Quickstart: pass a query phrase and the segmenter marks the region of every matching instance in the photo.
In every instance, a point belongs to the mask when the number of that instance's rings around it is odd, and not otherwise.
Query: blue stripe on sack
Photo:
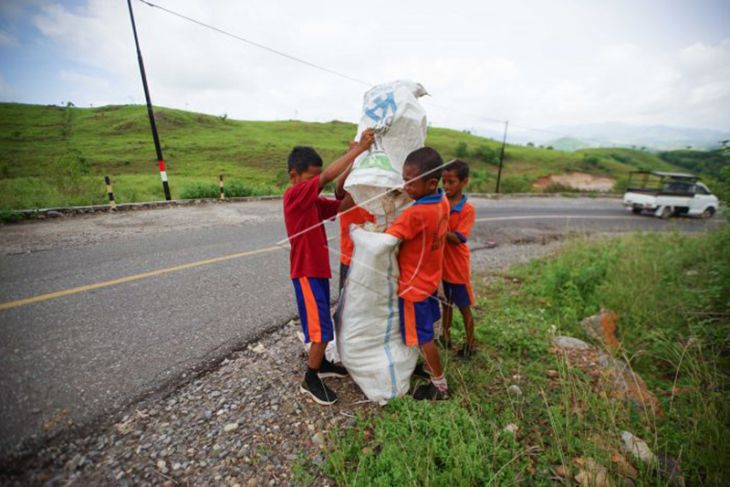
[[[389,309],[384,346],[385,351],[388,361],[388,365],[391,381],[391,399],[397,395],[396,378],[392,355],[390,347],[390,338],[393,327],[394,315],[393,296],[394,292],[392,279],[393,265],[393,256],[392,252],[389,256],[389,261],[387,279],[388,277],[389,300],[388,305]]]

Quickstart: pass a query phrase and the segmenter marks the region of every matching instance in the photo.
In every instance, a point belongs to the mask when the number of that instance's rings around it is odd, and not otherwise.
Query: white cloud
[[[642,40],[641,11],[624,2],[610,6],[566,0],[560,6],[534,1],[513,5],[456,0],[446,9],[419,2],[393,3],[375,0],[366,7],[355,7],[344,2],[326,1],[315,9],[308,2],[282,3],[260,0],[207,2],[158,0],[161,4],[226,30],[358,78],[379,82],[406,77],[422,82],[432,95],[431,104],[447,105],[454,110],[428,109],[434,124],[459,128],[495,125],[464,113],[540,127],[611,120],[628,122],[730,128],[730,32],[724,41],[695,41],[681,45]],[[154,103],[249,119],[301,118],[310,120],[357,119],[364,87],[287,60],[134,2],[139,34]],[[72,10],[59,4],[44,5],[34,22],[45,37],[64,47],[70,58],[96,72],[83,82],[88,100],[125,102],[143,100],[126,3],[91,0],[82,8]],[[675,32],[655,31],[655,38],[673,40]]]

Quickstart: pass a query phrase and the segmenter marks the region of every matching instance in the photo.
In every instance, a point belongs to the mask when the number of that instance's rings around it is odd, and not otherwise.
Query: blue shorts
[[[312,278],[302,277],[292,279],[294,287],[301,324],[305,339],[305,343],[324,343],[334,340],[334,330],[330,313],[330,301],[329,278]]]
[[[464,284],[453,284],[442,280],[444,293],[447,302],[455,305],[460,308],[470,306],[474,304],[474,297],[470,285]]]
[[[399,297],[400,329],[404,342],[407,346],[411,346],[422,345],[434,339],[434,323],[439,320],[441,316],[439,302],[436,291],[431,297],[419,302],[411,302]]]

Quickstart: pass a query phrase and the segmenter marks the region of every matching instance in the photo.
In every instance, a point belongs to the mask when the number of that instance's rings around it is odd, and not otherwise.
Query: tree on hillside
[[[456,148],[455,153],[458,158],[465,158],[469,156],[467,143],[462,141],[458,143]]]

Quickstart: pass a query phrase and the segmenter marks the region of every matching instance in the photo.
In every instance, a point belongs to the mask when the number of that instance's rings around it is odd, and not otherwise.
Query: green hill
[[[86,108],[13,104],[0,104],[0,210],[106,203],[106,193],[102,177],[111,176],[118,202],[159,200],[163,198],[145,107],[139,105]],[[228,195],[280,193],[288,183],[284,160],[293,145],[303,144],[314,146],[328,163],[342,153],[355,132],[355,125],[341,122],[315,123],[296,121],[240,121],[166,108],[156,108],[156,114],[173,198],[216,196],[218,174],[225,174]],[[539,177],[573,171],[623,178],[629,171],[639,168],[676,170],[675,166],[650,153],[624,149],[586,149],[570,153],[542,148],[508,145],[501,188],[505,192],[531,191],[533,182]],[[440,151],[445,158],[461,157],[472,164],[473,173],[471,191],[493,192],[500,142],[457,131],[440,128],[429,128],[427,143]]]

